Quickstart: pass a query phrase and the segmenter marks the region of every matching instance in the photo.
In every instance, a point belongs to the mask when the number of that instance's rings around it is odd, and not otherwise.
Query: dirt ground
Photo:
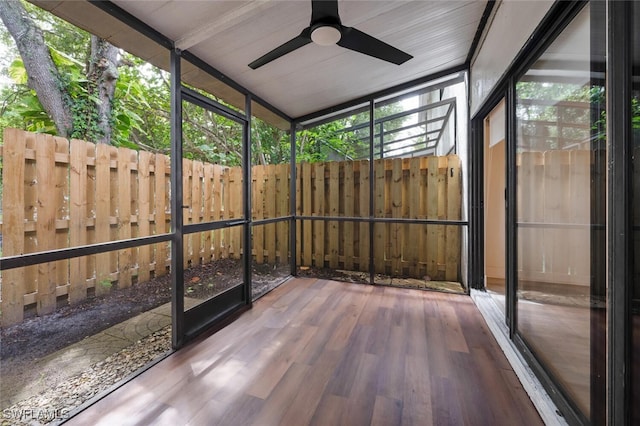
[[[405,277],[398,277],[380,274],[374,274],[374,283],[382,285],[406,288],[424,289],[463,294],[465,290],[460,283],[451,281],[437,281],[426,278],[420,279]],[[369,284],[370,280],[369,273],[356,271],[338,270],[327,268],[316,268],[303,266],[298,268],[298,276],[307,277],[316,277],[340,281],[364,284]]]
[[[32,316],[21,323],[13,326],[0,329],[0,360],[4,361],[20,359],[28,367],[29,363],[130,318],[171,301],[171,275],[166,275],[123,289],[114,287],[108,295],[90,298],[74,306],[65,305],[49,316]],[[242,269],[240,260],[225,259],[185,270],[185,296],[205,300],[230,287],[242,282]],[[289,266],[253,265],[252,281],[254,299],[282,281],[289,273]],[[16,369],[16,364],[12,361],[11,367]],[[3,361],[0,365],[0,375],[2,368]]]

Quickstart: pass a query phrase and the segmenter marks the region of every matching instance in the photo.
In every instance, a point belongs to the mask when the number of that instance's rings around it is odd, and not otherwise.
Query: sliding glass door
[[[603,127],[604,79],[597,71],[597,58],[604,50],[602,41],[590,36],[596,30],[589,5],[584,8],[518,79],[515,86],[515,120],[516,228],[517,254],[516,265],[517,283],[516,326],[518,334],[536,359],[564,395],[575,412],[586,421],[598,423],[604,414],[604,401],[600,388],[605,367],[604,346],[605,315],[604,268],[606,256],[604,237],[606,170]]]

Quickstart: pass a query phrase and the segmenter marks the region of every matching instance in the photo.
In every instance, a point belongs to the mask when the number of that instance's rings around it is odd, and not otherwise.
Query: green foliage
[[[251,163],[254,165],[261,164],[277,164],[288,163],[290,160],[290,136],[289,132],[282,130],[268,124],[261,120],[254,117],[252,121],[251,138],[252,136],[252,159]]]
[[[300,132],[296,139],[297,143],[297,161],[302,162],[318,162],[339,159],[351,159],[355,157],[357,149],[367,143],[360,139],[358,132],[344,132],[343,129],[350,127],[356,121],[349,117],[328,123]]]
[[[101,281],[100,280],[99,285],[104,289],[110,290],[113,286],[113,284],[109,279],[105,279]]]
[[[168,74],[144,61],[125,52],[121,52],[121,58],[112,106],[111,127],[111,144],[169,154],[170,150],[170,91]],[[73,115],[73,126],[70,137],[96,142],[103,136],[99,127],[95,84],[87,76],[90,57],[91,35],[33,5],[23,2],[26,10],[41,29],[55,65],[61,74],[60,88],[68,95],[69,105]],[[231,166],[241,165],[242,148],[242,125],[198,106],[183,102],[183,150],[185,158]],[[21,128],[30,131],[56,134],[56,129],[52,120],[43,109],[34,91],[27,86],[27,73],[11,38],[5,28],[0,25],[0,41],[11,48],[6,58],[0,58],[7,66],[0,71],[13,82],[0,90],[0,126]],[[368,122],[368,112],[341,119],[303,132],[298,139],[298,161],[325,161],[331,159],[354,157],[360,149],[367,149],[368,128],[344,133],[343,128]],[[290,161],[290,136],[288,131],[282,130],[254,118],[252,122],[252,164],[276,164]],[[397,105],[377,110],[376,114],[388,115],[397,110]]]

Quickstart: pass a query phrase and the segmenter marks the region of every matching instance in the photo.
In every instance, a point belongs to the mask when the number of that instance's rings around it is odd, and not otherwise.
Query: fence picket
[[[110,240],[110,213],[111,209],[110,204],[111,195],[110,172],[110,146],[103,144],[96,144],[96,178],[95,182],[96,192],[95,227],[95,232],[96,242],[105,242]],[[96,273],[95,294],[98,296],[108,293],[111,286],[110,276],[110,253],[101,253],[96,255]]]
[[[295,236],[295,254],[293,251],[293,247],[291,247],[291,257],[295,256],[295,265],[298,267],[302,265],[302,237],[303,221],[297,220],[292,225],[296,227]],[[295,185],[295,215],[302,215],[302,194],[301,190],[302,186],[302,169],[300,164],[294,164],[291,166],[296,168],[295,174],[296,178]]]
[[[24,254],[25,202],[25,156],[26,142],[24,133],[8,128],[4,130],[3,165],[3,198],[2,202],[3,218],[3,255],[10,256]],[[19,268],[2,272],[2,325],[6,326],[21,322],[24,316],[23,297],[25,293],[23,270]]]
[[[39,251],[44,251],[56,248],[56,231],[55,227],[56,215],[55,145],[50,139],[50,135],[37,134],[36,141],[37,185],[38,207],[36,225],[36,235]],[[38,285],[36,297],[38,315],[43,315],[53,312],[56,306],[56,262],[46,262],[38,265]]]
[[[150,170],[150,165],[152,154],[145,151],[140,151],[137,168],[138,192],[136,199],[138,204],[137,213],[137,226],[138,236],[150,236],[150,193],[151,189]],[[151,250],[151,245],[139,246],[137,259],[138,271],[137,278],[138,282],[147,282],[150,278]]]
[[[437,199],[438,214],[437,218],[440,220],[446,219],[446,195],[447,189],[446,187],[447,157],[437,157],[437,163],[438,201]],[[437,267],[437,279],[441,280],[445,279],[446,267],[446,239],[445,241],[446,234],[445,232],[446,226],[442,225],[435,225],[438,244]]]
[[[243,217],[242,202],[242,171],[240,167],[235,167],[230,169],[229,180],[231,215],[230,217],[237,219]],[[234,226],[227,230],[229,235],[230,249],[229,255],[236,259],[240,259],[241,257],[243,248],[242,243],[242,226]]]
[[[24,179],[24,215],[29,225],[29,230],[25,229],[24,253],[29,253],[39,251],[35,227],[37,218],[38,204],[39,204],[37,190],[37,166],[34,154],[29,160],[25,158]],[[34,265],[25,268],[24,281],[23,287],[25,296],[29,294],[35,295],[37,293],[38,277],[38,266]],[[36,147],[36,134],[32,133],[26,133],[19,136],[24,138],[25,150],[35,153]],[[22,301],[23,306],[33,302]]]
[[[69,246],[68,233],[68,225],[59,229],[57,222],[67,223],[69,219],[69,142],[66,138],[54,137],[52,142],[49,136],[49,143],[55,144],[55,153],[56,159],[54,169],[55,178],[54,189],[55,220],[54,224],[55,234],[55,248],[65,248]],[[55,262],[56,275],[55,280],[56,287],[62,287],[65,292],[69,292],[69,260],[66,259]],[[65,158],[65,161],[58,161],[57,158]]]
[[[402,218],[403,200],[403,180],[402,159],[391,159],[391,176],[390,187],[388,195],[391,205],[391,218]],[[404,244],[403,231],[403,224],[394,223],[390,225],[390,248],[391,274],[394,276],[403,275],[402,258],[402,248]]]
[[[191,223],[191,179],[192,173],[191,162],[187,159],[182,159],[183,174],[182,178],[183,192],[182,208],[183,216],[183,224],[187,224]],[[190,261],[191,245],[193,234],[185,234],[183,237],[183,267],[185,270],[189,268]]]
[[[377,218],[387,218],[387,213],[385,207],[385,183],[386,179],[385,160],[374,160],[374,216]],[[386,231],[387,225],[383,223],[378,223],[374,225],[374,254],[375,272],[383,274],[386,272],[386,264],[385,260],[388,256],[386,242]]]
[[[429,157],[427,160],[427,192],[426,207],[427,219],[438,219],[438,157]],[[426,240],[427,254],[426,258],[427,270],[427,275],[432,279],[438,279],[438,267],[437,263],[438,257],[438,238],[436,225],[428,225],[426,231]]]
[[[420,216],[420,180],[421,176],[420,167],[420,157],[410,158],[409,167],[409,178],[408,187],[406,192],[413,188],[412,194],[408,194],[409,212],[409,218],[417,220]],[[408,262],[410,276],[419,277],[419,263],[421,251],[419,236],[420,236],[420,225],[412,224],[408,226],[408,238],[406,248],[407,251],[406,258]]]
[[[302,215],[307,216],[311,216],[313,211],[312,206],[312,164],[308,163],[301,163],[302,174],[301,172],[302,178],[299,188],[301,188],[303,198],[302,205]],[[313,236],[313,221],[306,221],[302,223],[303,232],[302,245],[302,255],[303,257],[302,264],[306,266],[312,266],[313,252],[312,246]]]
[[[313,179],[312,187],[314,190],[313,210],[316,216],[325,216],[325,163],[316,163],[312,165],[314,170],[312,179]],[[325,259],[325,222],[318,220],[313,222],[313,245],[315,265],[318,268],[323,268]]]
[[[369,217],[371,213],[369,204],[370,196],[369,161],[365,160],[361,160],[359,163],[359,215],[362,217]],[[359,245],[358,262],[360,271],[369,271],[369,259],[370,255],[369,244],[370,240],[369,235],[369,223],[361,222],[359,226],[359,237],[358,235]]]
[[[350,161],[342,163],[344,176],[343,183],[344,192],[343,194],[344,216],[349,217],[354,217],[354,162]],[[354,226],[353,222],[344,222],[343,226],[342,239],[341,244],[343,248],[344,258],[344,268],[347,270],[353,270],[354,254],[354,246],[356,245],[356,241],[354,238]]]
[[[331,216],[339,216],[340,210],[340,184],[339,179],[340,165],[344,163],[333,162],[328,163],[329,175],[329,181],[328,185],[329,191],[329,210],[328,214]],[[328,231],[328,245],[329,267],[335,269],[339,267],[339,222],[335,221],[331,221],[327,223]]]
[[[447,156],[447,187],[446,202],[447,214],[446,218],[449,220],[457,220],[461,219],[460,164],[460,159],[456,156]],[[456,281],[459,275],[460,245],[460,241],[461,229],[456,226],[446,226],[446,240],[445,279],[449,281]]]
[[[110,216],[109,214],[110,232],[109,241],[115,241],[119,239],[119,229],[117,225],[118,217],[118,203],[119,199],[118,192],[118,173],[117,169],[118,159],[118,148],[109,146],[109,151],[110,197]],[[118,273],[118,265],[119,251],[113,251],[109,253],[109,269],[111,273]],[[114,280],[118,279],[117,275],[113,276],[110,274],[109,280],[112,286]],[[112,288],[109,285],[109,290]]]
[[[276,193],[276,165],[267,165],[265,174],[266,182],[265,188],[266,194],[271,194],[270,198],[264,200],[266,217],[268,218],[272,218],[276,217],[277,200]],[[267,252],[267,262],[273,265],[276,261],[276,223],[271,223],[264,226],[265,228],[265,244]]]
[[[166,174],[167,156],[160,154],[156,154],[154,164],[154,224],[155,234],[162,234],[167,233],[168,229],[167,230],[166,210],[168,202],[167,191],[167,178]],[[166,275],[167,271],[167,242],[156,243],[154,256],[155,262],[154,275],[157,277]]]
[[[289,164],[281,164],[276,166],[277,192],[278,207],[277,216],[281,217],[290,215],[289,206],[289,198],[288,194],[290,189],[289,184],[290,177],[289,172],[290,168]],[[277,245],[279,253],[279,262],[282,264],[288,262],[289,242],[289,222],[277,222]]]
[[[131,238],[131,173],[130,166],[131,150],[121,147],[118,150],[117,178],[118,178],[117,202],[118,204],[116,217],[118,224],[118,239],[123,240]],[[130,287],[132,282],[131,272],[132,264],[132,249],[122,249],[118,251],[118,266],[116,270],[119,272],[118,279],[118,288],[124,288]]]
[[[203,184],[204,167],[202,162],[198,161],[192,161],[191,198],[192,196],[191,207],[191,223],[201,223],[202,214]],[[202,237],[202,233],[193,233],[192,238],[191,267],[201,264]]]
[[[203,203],[203,222],[212,222],[213,204],[213,189],[214,183],[213,181],[214,177],[213,165],[206,163],[203,168],[203,180],[204,184]],[[212,259],[212,230],[204,232],[202,243],[203,245],[203,250],[202,254],[203,258],[203,263],[209,263]]]
[[[265,196],[263,167],[259,166],[253,166],[253,182],[252,191],[253,195],[252,204],[252,212],[254,220],[260,220],[264,219],[264,208]],[[253,250],[255,254],[255,259],[256,263],[260,264],[264,263],[264,226],[255,226],[253,229]]]
[[[88,176],[87,171],[87,144],[82,140],[72,139],[70,149],[70,201],[71,207],[69,213],[70,222],[69,225],[69,237],[70,247],[79,246],[87,244],[87,194],[85,189],[87,185]],[[87,261],[86,257],[78,257],[70,260],[69,303],[74,304],[78,303],[85,299],[87,295]]]
[[[222,219],[222,212],[223,208],[222,199],[223,192],[222,187],[222,177],[223,167],[219,165],[213,165],[213,210],[212,220],[218,220]],[[215,230],[212,234],[212,242],[213,246],[212,253],[214,259],[217,260],[221,258],[222,248],[222,230]]]
[[[9,255],[168,233],[169,173],[168,156],[88,143],[7,129],[2,153],[4,164],[4,254]],[[368,161],[298,164],[296,214],[307,216],[402,218],[460,219],[459,159],[453,155],[447,159],[429,158],[376,160],[374,164],[374,182],[370,182]],[[2,303],[2,324],[20,322],[26,304],[36,303],[41,314],[55,308],[56,296],[67,295],[70,303],[83,301],[92,285],[97,296],[108,292],[115,279],[122,288],[130,285],[137,270],[136,284],[167,273],[168,246],[166,242],[61,261],[3,272]],[[459,273],[460,229],[453,227],[381,223],[374,227],[376,272],[414,276],[427,273],[434,279],[456,279]],[[230,168],[183,159],[184,224],[242,218],[242,168]],[[369,271],[369,222],[297,221],[299,249],[295,254],[300,265]],[[185,236],[184,266],[194,266],[216,259],[252,255],[255,262],[287,262],[289,253],[289,221],[253,227],[253,251],[243,249],[241,226]],[[290,164],[253,167],[253,220],[289,216]],[[569,177],[572,187],[583,184],[586,177],[576,171]],[[374,211],[369,211],[370,187],[373,183]],[[578,260],[570,260],[570,269],[578,271]]]

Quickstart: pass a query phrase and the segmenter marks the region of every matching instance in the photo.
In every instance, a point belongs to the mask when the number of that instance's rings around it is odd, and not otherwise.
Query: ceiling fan
[[[414,57],[384,42],[354,28],[342,25],[338,12],[338,0],[312,0],[312,13],[310,25],[306,28],[296,37],[288,41],[257,59],[249,64],[249,68],[256,69],[295,50],[312,42],[321,45],[336,45],[399,65]]]

